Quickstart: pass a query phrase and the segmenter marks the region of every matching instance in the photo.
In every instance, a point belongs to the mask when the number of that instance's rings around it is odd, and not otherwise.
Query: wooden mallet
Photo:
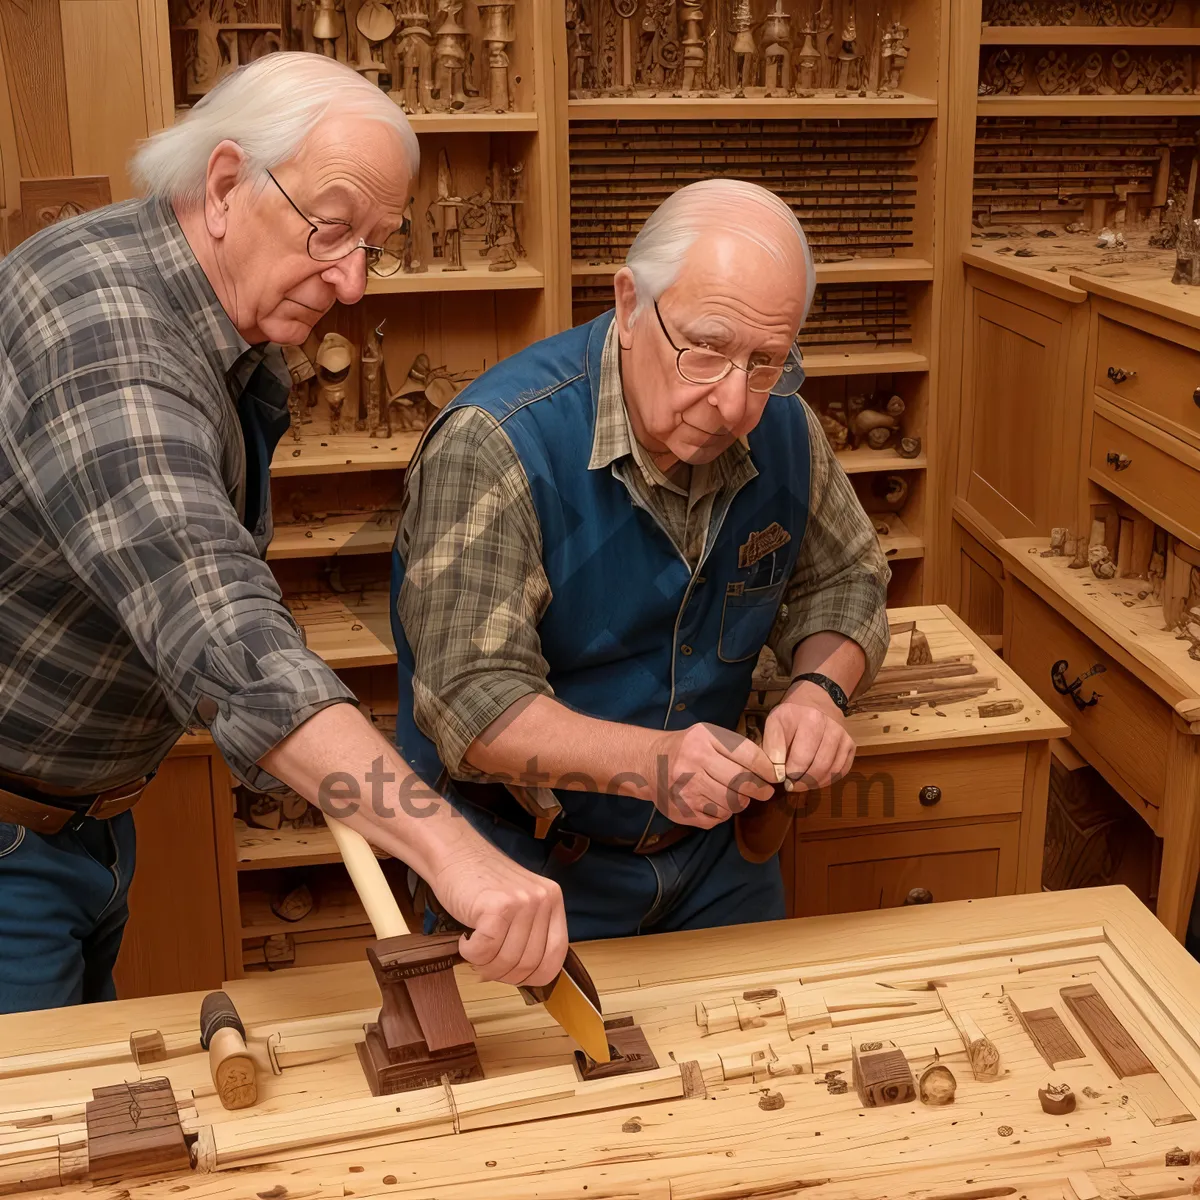
[[[230,997],[224,991],[216,991],[207,995],[202,1003],[200,1017],[200,1045],[209,1051],[210,1070],[219,1099],[226,1110],[235,1110],[251,1106],[257,1102],[258,1094],[255,1058],[246,1043],[244,1026]]]

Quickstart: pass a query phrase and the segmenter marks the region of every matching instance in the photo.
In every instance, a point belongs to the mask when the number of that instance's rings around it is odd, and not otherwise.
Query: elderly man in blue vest
[[[804,376],[792,348],[814,293],[814,270],[804,235],[791,210],[773,194],[750,183],[714,179],[676,191],[646,222],[614,280],[615,310],[512,356],[476,380],[434,421],[410,470],[394,554],[392,620],[399,656],[398,747],[429,784],[446,788],[465,818],[519,863],[559,882],[573,940],[782,918],[785,904],[778,862],[751,864],[738,854],[733,814],[769,798],[778,779],[794,789],[821,787],[850,769],[855,747],[843,724],[847,700],[873,677],[887,648],[886,589],[889,573],[870,523],[798,390]],[[734,732],[764,644],[795,682],[767,722],[762,747]],[[527,799],[551,786],[562,811],[554,812]]]

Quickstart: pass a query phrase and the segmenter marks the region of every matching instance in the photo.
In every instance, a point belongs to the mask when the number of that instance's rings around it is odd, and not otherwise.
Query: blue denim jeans
[[[777,857],[763,864],[748,864],[737,849],[731,820],[708,831],[698,831],[674,846],[653,855],[635,855],[630,849],[592,845],[579,860],[566,866],[556,859],[554,834],[542,840],[499,821],[475,806],[462,804],[459,810],[499,849],[528,869],[558,882],[563,892],[571,941],[576,941],[705,928],[785,918],[786,913],[782,878]]]
[[[42,835],[12,824],[0,823],[0,1014],[116,999],[112,974],[128,915],[127,895],[134,868],[135,836],[131,811],[104,821],[84,817],[77,830],[68,828],[55,835]]]

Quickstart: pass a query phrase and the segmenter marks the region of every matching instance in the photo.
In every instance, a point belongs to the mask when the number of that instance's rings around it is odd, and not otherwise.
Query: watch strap
[[[844,715],[848,713],[849,700],[843,689],[835,680],[819,672],[810,672],[794,676],[793,683],[807,681],[815,683],[825,691]]]

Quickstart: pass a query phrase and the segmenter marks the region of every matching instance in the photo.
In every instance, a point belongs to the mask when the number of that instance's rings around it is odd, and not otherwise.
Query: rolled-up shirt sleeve
[[[464,758],[472,742],[514,703],[531,694],[552,695],[537,626],[552,596],[543,566],[541,532],[526,476],[508,436],[489,413],[471,406],[449,415],[409,472],[397,543],[406,569],[396,610],[414,656],[414,720],[435,745],[450,775],[467,781],[483,778]]]
[[[320,658],[306,649],[298,628],[282,601],[279,587],[227,496],[214,429],[201,404],[168,377],[144,371],[116,382],[99,366],[91,379],[72,378],[70,396],[54,390],[34,399],[19,426],[0,424],[5,452],[82,590],[118,621],[159,681],[172,715],[184,726],[205,723],[234,774],[253,788],[270,791],[283,785],[255,763],[309,717],[330,704],[355,701],[353,694]],[[6,361],[2,386],[17,386]]]
[[[847,475],[838,462],[813,411],[806,404],[811,452],[809,515],[803,543],[785,593],[784,602],[768,642],[784,673],[791,675],[794,650],[805,639],[821,631],[837,632],[855,641],[863,650],[868,665],[855,691],[856,695],[870,685],[888,650],[887,587],[891,574],[872,522],[864,510]]]

